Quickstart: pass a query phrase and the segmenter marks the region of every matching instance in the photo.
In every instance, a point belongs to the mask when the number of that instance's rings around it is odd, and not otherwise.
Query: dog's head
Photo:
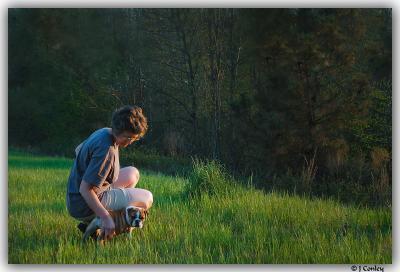
[[[126,219],[128,224],[132,227],[138,228],[142,228],[143,226],[143,224],[148,215],[148,211],[142,208],[134,206],[129,206],[127,207],[126,208]]]

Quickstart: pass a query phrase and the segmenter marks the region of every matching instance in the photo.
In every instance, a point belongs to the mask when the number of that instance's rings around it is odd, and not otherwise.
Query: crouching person
[[[141,108],[136,106],[125,106],[113,112],[111,128],[103,128],[96,131],[77,147],[75,151],[76,155],[70,174],[68,181],[66,200],[68,210],[71,216],[82,222],[78,227],[83,231],[89,222],[97,216],[101,219],[101,227],[106,240],[111,239],[115,234],[115,224],[109,212],[119,210],[131,205],[147,210],[152,206],[153,200],[152,192],[144,189],[136,188],[140,175],[138,169],[132,166],[126,167],[120,169],[119,158],[119,147],[125,147],[138,140],[146,134],[148,126],[146,118],[143,113]]]

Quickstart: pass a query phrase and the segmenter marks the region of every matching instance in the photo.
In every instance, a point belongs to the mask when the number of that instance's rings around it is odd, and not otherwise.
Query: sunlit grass
[[[69,216],[65,207],[66,184],[72,160],[62,158],[42,157],[21,153],[9,152],[8,210],[8,245],[9,263],[69,263],[155,264],[250,263],[283,263],[287,264],[310,263],[392,263],[392,246],[391,209],[363,209],[344,206],[334,201],[315,200],[275,193],[266,194],[256,189],[238,186],[224,190],[224,194],[218,194],[222,183],[218,181],[218,190],[211,193],[201,193],[202,186],[195,187],[200,191],[193,195],[187,195],[188,183],[193,181],[193,176],[189,175],[188,179],[166,176],[157,173],[142,171],[138,187],[149,189],[154,194],[154,205],[150,211],[150,216],[142,230],[135,230],[132,240],[124,235],[117,237],[103,248],[97,246],[93,243],[81,244],[81,235],[76,226],[78,222]],[[203,169],[195,169],[196,177],[219,177],[213,173],[201,174]],[[197,167],[205,167],[203,171],[213,171],[213,167],[197,164]]]

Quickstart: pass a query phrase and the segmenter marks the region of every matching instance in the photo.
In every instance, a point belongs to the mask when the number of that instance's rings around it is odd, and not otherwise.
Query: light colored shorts
[[[114,188],[104,192],[101,199],[101,203],[105,209],[110,210],[119,210],[124,208],[130,205],[134,205],[141,202],[148,203],[149,201],[153,202],[153,197],[151,192],[147,190],[139,188]],[[76,218],[80,221],[86,222],[90,222],[96,215],[94,214],[84,218]]]
[[[136,202],[142,202],[146,203],[150,200],[152,203],[152,193],[147,190],[139,188],[116,188],[105,191],[103,195],[101,201],[102,205],[108,210],[119,210],[127,206]]]

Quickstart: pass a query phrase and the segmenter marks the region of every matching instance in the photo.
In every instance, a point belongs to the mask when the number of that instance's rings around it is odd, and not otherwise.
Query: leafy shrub
[[[186,191],[189,197],[199,196],[203,194],[214,195],[225,195],[230,192],[235,188],[236,184],[232,180],[232,179],[227,173],[226,169],[219,163],[215,161],[204,161],[197,159],[193,159],[192,162],[193,169],[188,178],[188,185]]]

